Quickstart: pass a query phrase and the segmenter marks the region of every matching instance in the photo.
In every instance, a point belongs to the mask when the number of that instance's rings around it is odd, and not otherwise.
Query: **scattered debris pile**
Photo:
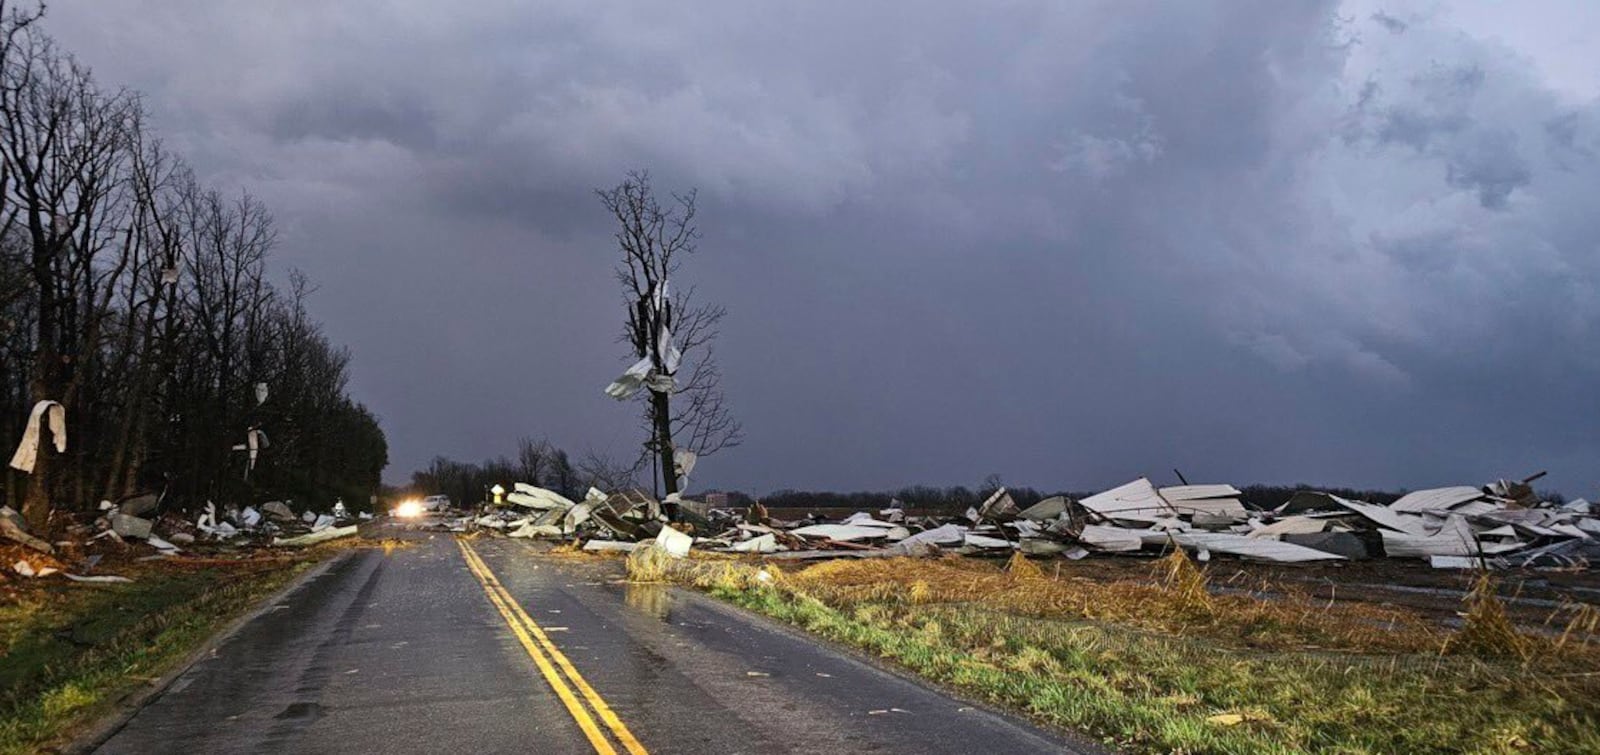
[[[2,566],[20,578],[41,578],[57,573],[78,582],[113,582],[129,580],[115,575],[89,575],[107,555],[115,554],[118,559],[146,560],[176,557],[188,551],[199,551],[208,556],[263,548],[304,546],[358,534],[357,521],[371,518],[370,513],[353,516],[340,501],[328,514],[306,510],[297,515],[287,502],[273,501],[256,506],[219,506],[209,501],[193,520],[174,511],[162,511],[162,496],[143,493],[118,502],[102,501],[97,514],[76,516],[57,511],[51,521],[60,521],[63,539],[52,542],[30,531],[21,516],[9,507],[0,506],[0,540],[15,543],[21,556]],[[66,564],[77,564],[84,575],[69,572]]]
[[[1239,489],[1225,484],[1156,487],[1145,477],[1079,500],[1057,495],[1021,509],[1003,487],[960,517],[909,516],[897,500],[878,512],[857,512],[838,521],[776,519],[759,502],[747,510],[711,509],[680,499],[680,521],[669,524],[662,503],[637,490],[610,494],[591,488],[581,503],[547,490],[518,482],[505,503],[476,518],[475,525],[516,537],[580,540],[587,551],[629,551],[646,540],[677,555],[691,548],[732,553],[755,553],[783,559],[927,555],[935,553],[1084,557],[1094,553],[1159,553],[1178,546],[1204,561],[1216,554],[1280,563],[1398,558],[1422,559],[1439,568],[1585,568],[1600,561],[1600,512],[1582,499],[1558,505],[1540,500],[1530,485],[1539,475],[1519,481],[1498,480],[1481,487],[1461,486],[1414,491],[1386,506],[1303,490],[1273,509],[1247,507]]]

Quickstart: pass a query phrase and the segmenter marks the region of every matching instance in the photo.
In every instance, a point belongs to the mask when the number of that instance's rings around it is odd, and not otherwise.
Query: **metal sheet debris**
[[[1170,516],[1176,514],[1146,478],[1140,478],[1115,488],[1080,500],[1079,505],[1105,519],[1149,524],[1164,516]]]
[[[57,453],[65,453],[67,446],[67,427],[64,407],[58,402],[51,400],[42,400],[35,404],[28,419],[23,436],[9,464],[12,468],[31,474],[36,466],[39,447],[42,439],[43,425],[47,424]]]
[[[151,520],[119,513],[115,513],[110,516],[111,529],[119,536],[125,538],[145,539],[151,536],[153,524]]]
[[[1300,515],[1286,517],[1272,523],[1259,525],[1246,536],[1253,538],[1270,538],[1277,539],[1284,535],[1318,533],[1327,528],[1327,520],[1314,517]]]
[[[1014,543],[1006,539],[967,532],[962,543],[967,547],[978,549],[1004,549],[1009,550],[1015,547]]]
[[[34,550],[49,554],[54,552],[54,547],[48,542],[29,533],[26,528],[20,515],[9,507],[0,506],[0,534],[8,539],[21,544]]]
[[[275,538],[272,545],[294,547],[311,545],[339,538],[354,536],[358,534],[358,527],[354,525],[343,527],[334,527],[291,538]]]
[[[1085,525],[1077,538],[1084,545],[1095,550],[1115,552],[1139,551],[1143,546],[1141,531],[1103,525]]]
[[[565,511],[577,504],[553,491],[523,483],[515,483],[513,492],[505,496],[508,502],[528,508],[539,510],[557,509]]]
[[[26,578],[35,578],[48,576],[59,571],[53,567],[34,567],[31,563],[24,559],[20,559],[13,564],[13,570],[18,574]]]
[[[781,549],[774,534],[769,533],[738,542],[729,547],[731,551],[744,553],[774,553]]]
[[[1252,559],[1287,563],[1326,560],[1344,560],[1343,556],[1297,545],[1291,543],[1224,533],[1183,533],[1172,536],[1179,545],[1191,548],[1234,555]]]
[[[693,537],[670,527],[663,527],[658,534],[655,541],[657,548],[675,558],[684,558],[688,556],[693,542]]]
[[[1484,497],[1483,492],[1478,488],[1466,486],[1451,487],[1421,490],[1410,493],[1395,501],[1389,508],[1394,511],[1407,513],[1444,512],[1461,505]]]
[[[1030,521],[1043,522],[1054,520],[1066,512],[1070,500],[1064,496],[1053,496],[1042,500],[1019,513],[1021,517]]]
[[[1158,493],[1174,510],[1184,513],[1201,513],[1221,517],[1234,517],[1242,521],[1249,514],[1239,499],[1242,492],[1230,485],[1185,485],[1160,488]]]
[[[886,538],[891,532],[881,527],[873,526],[838,524],[817,524],[798,528],[790,531],[794,535],[804,538],[813,539],[824,539],[845,542]]]
[[[1364,540],[1349,532],[1320,532],[1316,533],[1294,534],[1283,535],[1280,539],[1284,542],[1335,554],[1350,560],[1364,560],[1370,558],[1370,552]]]
[[[1383,530],[1381,534],[1386,555],[1393,557],[1469,556],[1489,551],[1488,547],[1478,542],[1474,532],[1463,516],[1451,515],[1437,532],[1430,535],[1420,536]]]
[[[1231,485],[1181,485],[1158,488],[1143,477],[1078,501],[1067,495],[1047,496],[1021,508],[1011,492],[1001,487],[963,513],[922,514],[898,499],[849,514],[791,511],[791,520],[755,501],[742,508],[715,508],[679,495],[674,498],[687,520],[668,526],[662,503],[637,489],[611,494],[594,489],[577,505],[553,492],[518,483],[514,496],[522,497],[461,521],[463,525],[517,537],[577,538],[587,550],[624,550],[652,540],[678,554],[693,548],[785,560],[836,558],[922,557],[946,553],[995,558],[1017,551],[1033,557],[1080,559],[1092,554],[1158,555],[1176,546],[1192,551],[1202,560],[1233,557],[1280,563],[1333,562],[1381,557],[1420,558],[1493,556],[1508,564],[1521,557],[1536,565],[1569,565],[1600,557],[1600,522],[1582,506],[1518,502],[1488,489],[1528,496],[1516,486],[1442,488],[1410,494],[1389,507],[1302,489],[1273,510],[1257,510],[1246,504],[1243,492]]]

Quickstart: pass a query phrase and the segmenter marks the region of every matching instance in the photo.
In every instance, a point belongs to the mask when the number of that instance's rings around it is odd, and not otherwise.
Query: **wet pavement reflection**
[[[661,584],[626,583],[624,601],[629,608],[664,622],[671,623],[671,611],[673,600],[669,587]]]

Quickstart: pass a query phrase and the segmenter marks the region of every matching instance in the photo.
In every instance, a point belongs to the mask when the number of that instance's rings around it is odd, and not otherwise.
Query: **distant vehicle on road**
[[[391,515],[402,518],[416,518],[430,512],[446,511],[451,508],[452,502],[448,495],[438,494],[418,499],[406,499],[390,510]]]

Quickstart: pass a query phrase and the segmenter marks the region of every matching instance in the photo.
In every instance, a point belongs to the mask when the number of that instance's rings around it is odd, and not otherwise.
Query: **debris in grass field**
[[[692,537],[671,527],[662,527],[655,541],[658,548],[663,552],[676,558],[683,558],[688,556],[693,541]]]
[[[1350,560],[1365,560],[1371,557],[1364,541],[1352,532],[1324,532],[1283,535],[1280,539],[1285,542],[1338,555]]]
[[[1230,485],[1185,485],[1161,488],[1158,492],[1161,498],[1176,511],[1198,515],[1207,515],[1242,522],[1247,516],[1247,512],[1239,498],[1243,493]]]
[[[1239,535],[1220,533],[1183,533],[1172,536],[1179,546],[1205,552],[1225,553],[1260,560],[1278,562],[1298,562],[1322,560],[1344,560],[1343,556],[1328,552],[1270,539],[1254,539]]]
[[[28,578],[34,578],[47,576],[58,571],[52,567],[34,567],[28,560],[18,560],[13,566],[13,570],[21,576]]]
[[[114,505],[118,513],[138,517],[145,516],[156,509],[161,499],[158,494],[145,494],[129,497]]]
[[[1143,541],[1139,530],[1130,529],[1108,525],[1098,525],[1090,524],[1083,527],[1078,533],[1077,540],[1088,548],[1104,552],[1120,552],[1139,551],[1143,546]],[[1158,536],[1159,541],[1166,536]]]
[[[126,577],[114,575],[98,575],[84,576],[63,572],[63,576],[72,581],[80,583],[130,583],[135,581]]]
[[[110,524],[113,531],[122,538],[144,539],[149,538],[152,532],[153,522],[150,520],[124,514],[118,513],[110,515]]]
[[[1175,513],[1160,496],[1148,479],[1142,478],[1129,483],[1078,501],[1078,505],[1104,520],[1148,524],[1154,524],[1158,519]]]
[[[1000,487],[963,513],[928,515],[895,498],[882,507],[824,518],[810,512],[784,520],[756,501],[743,510],[716,508],[675,495],[680,522],[669,527],[667,506],[637,489],[611,494],[592,488],[579,504],[549,490],[518,482],[506,501],[463,523],[513,537],[576,539],[586,551],[631,551],[638,543],[653,542],[666,553],[681,557],[692,549],[783,560],[954,555],[994,557],[1018,553],[1037,558],[1082,559],[1096,554],[1157,555],[1182,547],[1203,560],[1228,557],[1285,564],[1391,558],[1423,558],[1440,568],[1458,568],[1467,559],[1491,565],[1570,568],[1600,561],[1600,520],[1585,500],[1555,506],[1537,500],[1527,483],[1498,480],[1482,487],[1458,486],[1415,491],[1385,506],[1310,490],[1299,490],[1273,509],[1252,508],[1239,488],[1225,484],[1187,484],[1159,487],[1143,477],[1088,497],[1053,495],[1021,507],[1009,490]]]
[[[1390,504],[1389,509],[1396,512],[1409,513],[1440,513],[1447,512],[1455,508],[1485,498],[1483,492],[1477,488],[1465,486],[1423,490],[1410,493]]]
[[[350,510],[336,499],[329,514],[309,509],[297,513],[288,501],[271,501],[253,505],[217,504],[209,500],[199,507],[170,505],[164,492],[136,492],[115,502],[101,501],[95,512],[52,511],[47,526],[59,542],[53,544],[33,533],[19,514],[8,507],[0,505],[0,543],[12,541],[44,554],[56,554],[59,559],[41,567],[39,560],[28,559],[19,572],[31,569],[35,575],[59,572],[75,583],[96,584],[126,582],[127,578],[106,574],[89,574],[108,554],[120,561],[250,559],[275,546],[302,546],[359,534]]]
[[[54,547],[48,542],[29,533],[19,514],[7,506],[0,506],[0,534],[8,539],[43,553],[54,553]]]

